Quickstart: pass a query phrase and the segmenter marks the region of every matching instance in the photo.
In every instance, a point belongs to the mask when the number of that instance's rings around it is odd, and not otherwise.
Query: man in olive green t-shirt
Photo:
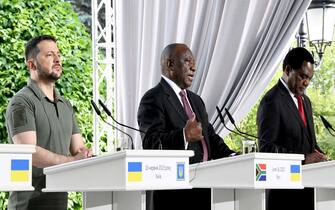
[[[67,210],[67,193],[44,193],[40,190],[45,187],[45,176],[42,168],[76,160],[87,158],[92,156],[92,152],[84,146],[84,142],[77,124],[74,111],[69,101],[60,96],[55,87],[55,82],[61,77],[62,69],[60,52],[57,46],[56,39],[48,34],[31,39],[26,45],[25,54],[27,64],[30,74],[30,79],[28,85],[20,90],[11,100],[7,108],[6,117],[7,128],[10,142],[16,144],[31,144],[36,145],[36,151],[32,157],[32,183],[35,190],[31,191],[11,192],[9,198],[8,210],[33,210],[44,209]]]

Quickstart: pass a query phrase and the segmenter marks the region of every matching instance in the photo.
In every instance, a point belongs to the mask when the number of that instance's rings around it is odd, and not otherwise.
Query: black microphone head
[[[216,105],[216,109],[217,111],[221,122],[224,123],[224,119],[221,112],[220,108],[217,106]]]
[[[231,122],[231,123],[235,125],[235,122],[232,116],[229,112],[227,108],[225,108],[225,111],[228,117]]]
[[[91,103],[95,111],[98,115],[101,115],[101,113],[95,102],[92,100],[91,99]]]
[[[321,121],[322,119],[323,124],[327,129],[330,128],[332,129],[332,127],[330,123],[322,116],[320,114]]]
[[[99,98],[98,101],[100,105],[100,107],[101,105],[104,111],[105,111],[108,116],[111,116],[111,112],[109,110],[105,105]]]

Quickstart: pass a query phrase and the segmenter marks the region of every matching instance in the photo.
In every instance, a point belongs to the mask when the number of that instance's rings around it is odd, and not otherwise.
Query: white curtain
[[[197,71],[191,90],[199,94],[205,101],[209,117],[214,124],[216,129],[226,134],[219,125],[215,111],[215,106],[227,107],[238,123],[247,114],[271,79],[278,64],[284,55],[310,1],[298,0],[163,0],[116,0],[116,58],[116,65],[117,77],[116,81],[117,119],[125,124],[138,128],[137,121],[137,111],[140,99],[145,92],[159,82],[161,73],[159,61],[161,52],[166,45],[175,42],[186,43],[192,51],[196,59],[197,65]],[[126,129],[134,138],[137,149],[141,148],[141,142],[139,134],[134,131]]]

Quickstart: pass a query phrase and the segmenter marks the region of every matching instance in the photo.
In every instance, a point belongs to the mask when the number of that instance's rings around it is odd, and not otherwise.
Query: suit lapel
[[[200,119],[201,114],[200,116],[200,110],[198,110],[199,106],[196,105],[194,101],[195,101],[192,96],[193,95],[189,93],[191,92],[187,90],[187,93],[188,99],[192,108],[192,109],[196,116],[197,121],[201,121],[199,122],[203,121]]]
[[[283,85],[281,81],[278,82],[278,86],[281,90],[283,98],[284,96],[284,101],[288,102],[286,103],[285,103],[288,107],[291,112],[296,120],[300,122],[299,123],[300,125],[305,127],[301,118],[298,110],[293,100],[285,86]]]
[[[176,94],[167,82],[162,78],[160,82],[161,86],[162,84],[163,89],[167,96],[167,100],[170,104],[176,111],[181,119],[186,122],[188,118],[182,105]]]
[[[287,105],[289,109],[294,116],[294,117],[299,123],[307,137],[309,142],[312,143],[310,134],[307,128],[304,124],[303,120],[302,120],[299,112],[298,109],[289,93],[285,86],[279,80],[278,85],[278,86],[281,90],[285,101],[287,101],[286,105]],[[310,118],[306,113],[307,122],[307,126],[311,125]],[[304,108],[307,107],[304,101]],[[307,111],[309,110],[305,110],[305,113],[309,112]]]
[[[311,107],[309,105],[306,100],[304,96],[302,96],[303,98],[303,104],[306,118],[307,122],[307,126],[304,126],[305,129],[304,129],[308,134],[309,140],[311,144],[313,147],[314,149],[315,145],[315,144],[312,137],[312,133],[314,129],[313,128],[312,118],[313,116],[309,113],[312,113]]]

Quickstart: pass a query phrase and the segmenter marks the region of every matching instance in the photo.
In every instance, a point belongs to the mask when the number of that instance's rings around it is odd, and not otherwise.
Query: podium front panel
[[[32,186],[32,155],[35,151],[35,145],[9,144],[0,144],[0,191],[24,191],[35,190]]]

